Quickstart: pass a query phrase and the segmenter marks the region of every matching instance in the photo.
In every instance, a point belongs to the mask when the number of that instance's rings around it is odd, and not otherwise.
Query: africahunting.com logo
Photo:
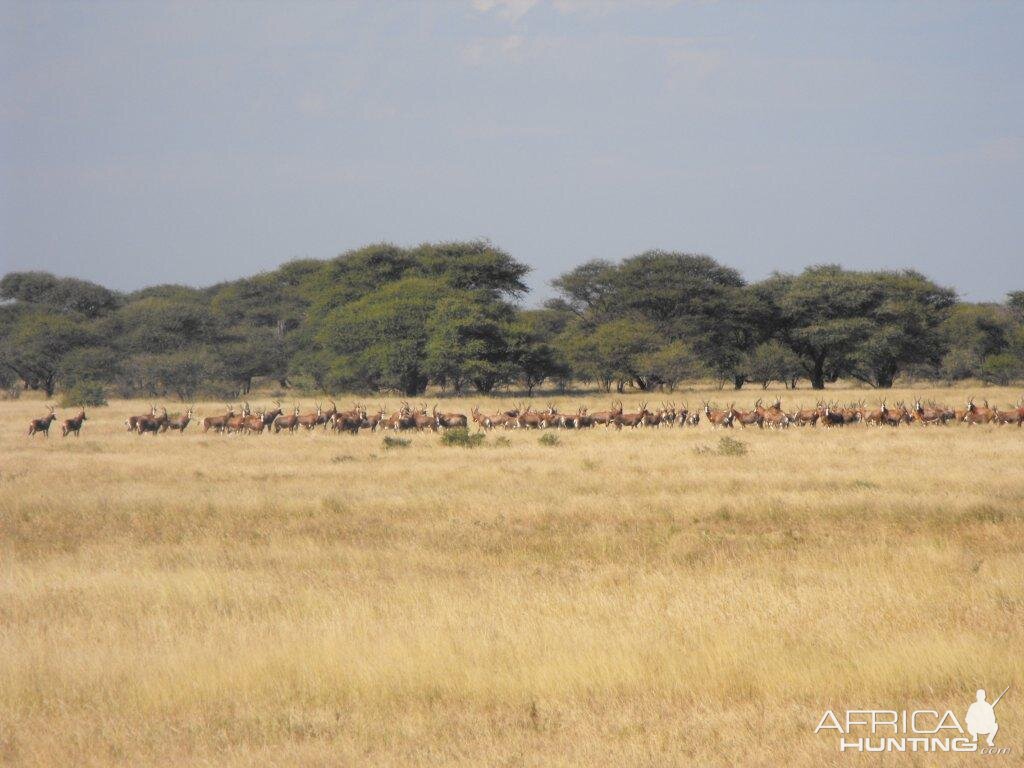
[[[1008,686],[993,702],[988,702],[986,690],[978,690],[973,703],[967,708],[963,725],[952,710],[848,710],[838,713],[829,709],[823,714],[814,731],[816,734],[834,732],[838,737],[839,752],[948,752],[959,753],[974,752],[984,755],[1009,755],[1012,747],[995,745],[995,738],[999,730],[995,707],[1009,690]],[[986,737],[980,743],[979,737]]]

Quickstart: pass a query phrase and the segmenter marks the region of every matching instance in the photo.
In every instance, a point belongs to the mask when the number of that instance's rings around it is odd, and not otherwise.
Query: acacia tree
[[[64,358],[71,351],[90,342],[90,336],[82,325],[67,317],[43,312],[31,311],[21,314],[3,336],[0,346],[0,362],[22,380],[27,388],[44,391],[47,397],[52,396],[63,369]]]
[[[763,285],[763,294],[773,296],[778,308],[780,322],[779,335],[800,357],[802,366],[815,389],[823,389],[827,380],[846,374],[882,388],[891,387],[897,374],[907,365],[927,361],[938,362],[943,352],[942,321],[955,302],[955,295],[951,290],[939,287],[916,272],[853,272],[831,265],[808,268],[798,276],[773,276]]]

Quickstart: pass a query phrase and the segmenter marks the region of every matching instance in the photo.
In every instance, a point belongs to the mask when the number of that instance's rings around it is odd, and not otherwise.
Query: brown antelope
[[[993,422],[1000,425],[1011,424],[1016,424],[1019,428],[1024,420],[1024,399],[1023,397],[1017,407],[1007,411],[1000,411],[996,408],[993,408],[994,415]]]
[[[194,405],[189,407],[183,415],[176,417],[170,419],[167,424],[167,428],[173,431],[178,431],[183,435],[191,420],[194,412]]]
[[[667,404],[662,403],[662,408],[655,414],[658,418],[658,422],[657,426],[664,426],[670,428],[674,426],[677,418],[677,410],[674,402]]]
[[[704,413],[713,428],[732,428],[733,415],[732,414],[733,409],[725,410],[713,410],[710,406],[709,402],[705,401],[704,408]]]
[[[47,406],[49,413],[45,416],[41,418],[31,420],[28,429],[28,435],[32,436],[37,433],[41,433],[48,438],[48,433],[51,423],[56,419],[55,408],[52,406]]]
[[[377,413],[371,414],[367,414],[364,408],[363,418],[359,428],[364,428],[374,432],[386,421],[386,410],[382,404]]]
[[[426,404],[424,402],[419,410],[415,411],[411,414],[414,428],[418,431],[422,431],[428,429],[435,433],[438,429],[436,418],[427,412]]]
[[[790,416],[790,421],[799,427],[808,426],[814,426],[821,416],[820,409],[823,405],[819,400],[817,407],[805,409],[800,408]]]
[[[969,398],[967,409],[963,418],[963,422],[969,425],[991,423],[995,418],[995,411],[989,407],[987,399],[983,401],[984,405],[980,407],[975,404],[973,398]]]
[[[150,411],[146,414],[135,416],[130,416],[124,421],[128,432],[135,432],[137,428],[137,423],[139,419],[155,417],[157,412],[156,406],[151,404]]]
[[[931,403],[928,407],[924,406],[919,398],[915,400],[913,415],[914,419],[923,425],[945,425],[952,418],[953,414],[949,411],[945,409],[936,407]]]
[[[278,417],[283,414],[280,401],[274,400],[275,408],[272,410],[264,410],[262,414],[263,427],[269,432]]]
[[[316,403],[316,408],[315,412],[303,414],[298,417],[298,425],[305,428],[309,431],[313,430],[320,422],[320,418],[323,414],[322,403]]]
[[[285,430],[293,434],[297,429],[299,425],[299,415],[300,409],[298,403],[293,407],[293,411],[289,416],[281,415],[276,417],[273,424],[274,432],[278,433]]]
[[[820,417],[818,423],[826,428],[842,427],[851,422],[843,411],[834,409],[830,403],[820,407]]]
[[[228,433],[246,432],[251,414],[251,410],[248,402],[244,402],[241,414],[230,416],[226,421],[223,429]]]
[[[870,426],[880,426],[889,422],[890,412],[885,399],[878,409],[868,411],[863,409],[861,413],[861,420],[866,424]]]
[[[78,438],[83,421],[87,420],[84,408],[83,406],[76,417],[63,420],[61,430],[62,437],[65,437],[72,433]]]
[[[606,428],[610,425],[615,423],[616,419],[622,416],[623,412],[623,406],[620,400],[611,404],[611,409],[606,411],[601,411],[590,414],[590,420],[593,425],[602,425]]]
[[[203,432],[206,433],[211,429],[219,433],[224,431],[229,420],[235,418],[235,412],[230,404],[225,404],[226,413],[222,415],[216,416],[205,417],[203,421]]]
[[[481,413],[478,407],[474,406],[471,411],[471,416],[474,423],[482,430],[489,430],[495,427],[506,427],[510,422],[514,423],[518,415],[518,410],[515,417],[510,416],[505,412],[493,415],[489,415]]]
[[[468,425],[468,420],[465,414],[457,413],[438,413],[436,404],[432,409],[432,413],[438,428],[466,428]]]
[[[700,422],[700,410],[696,410],[692,412],[689,411],[688,403],[685,403],[678,413],[677,418],[680,427],[697,427]]]
[[[651,414],[646,410],[647,402],[641,404],[638,412],[626,413],[619,413],[613,422],[617,430],[625,426],[634,429],[644,425]]]
[[[733,407],[730,408],[733,423],[738,423],[745,428],[748,426],[755,425],[759,428],[763,428],[765,418],[761,404],[760,397],[755,404],[754,410],[746,412],[739,411]]]
[[[265,416],[265,409],[258,409],[255,413],[245,418],[242,429],[243,432],[261,434],[266,427]]]
[[[416,421],[413,415],[412,409],[407,402],[403,402],[402,407],[388,418],[385,424],[385,428],[395,431],[401,431],[416,428]]]
[[[331,410],[322,411],[317,418],[317,422],[316,426],[323,426],[326,431],[327,425],[333,421],[335,416],[338,412],[335,402],[331,400]],[[354,406],[357,411],[359,406]]]
[[[367,416],[365,409],[356,406],[354,410],[343,412],[335,412],[331,418],[331,423],[332,429],[338,432],[347,432],[353,435],[357,434]]]
[[[137,422],[136,431],[140,435],[151,432],[154,436],[161,432],[166,431],[169,419],[167,410],[164,406],[160,416],[144,417]]]
[[[519,411],[518,415],[515,419],[515,428],[520,429],[538,429],[547,425],[541,414],[533,410],[529,403],[525,409]]]

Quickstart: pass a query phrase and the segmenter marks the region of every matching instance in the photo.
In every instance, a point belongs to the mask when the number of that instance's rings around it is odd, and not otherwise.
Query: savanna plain
[[[723,434],[707,427],[558,433],[557,445],[541,444],[539,432],[492,432],[478,448],[444,446],[433,433],[411,435],[409,446],[385,448],[381,434],[204,435],[195,421],[185,434],[126,434],[122,421],[149,404],[123,400],[89,411],[80,437],[26,437],[27,421],[45,414],[43,400],[0,401],[0,764],[41,766],[294,765],[613,765],[792,766],[863,765],[872,758],[839,753],[835,734],[812,733],[825,709],[952,709],[961,719],[977,688],[1014,686],[999,705],[999,745],[1013,748],[1010,756],[907,754],[886,756],[893,765],[1017,764],[1024,749],[1024,430],[1012,426],[730,430],[747,451],[719,451]],[[918,396],[961,407],[970,393],[1008,408],[1020,390],[917,389],[885,392],[890,403]],[[761,392],[689,392],[671,396],[694,407],[705,397],[748,407]],[[494,410],[510,400],[443,400],[443,410]],[[565,409],[606,407],[607,395],[550,398]],[[787,408],[816,399],[805,391],[778,392]],[[828,391],[832,400],[878,399],[871,391]],[[198,418],[223,412],[221,403],[199,403]]]

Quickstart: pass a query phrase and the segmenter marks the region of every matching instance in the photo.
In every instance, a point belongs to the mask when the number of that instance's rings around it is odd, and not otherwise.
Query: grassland
[[[537,433],[508,433],[475,449],[443,447],[435,435],[413,435],[409,447],[384,450],[380,435],[301,434],[272,436],[128,435],[120,422],[146,405],[122,400],[90,413],[80,439],[25,437],[27,419],[43,414],[41,400],[0,402],[0,765],[61,765],[863,765],[867,758],[838,754],[834,737],[811,733],[825,708],[953,708],[961,717],[976,689],[1015,686],[999,706],[1000,744],[1013,747],[1012,765],[1024,749],[1024,430],[1010,427],[733,431],[749,450],[742,456],[719,456],[712,430],[562,433],[556,446],[541,445]],[[887,761],[897,765],[957,765],[982,757],[906,755]],[[959,404],[964,391],[888,392],[890,402],[916,394]],[[1021,392],[991,389],[981,393],[1005,407]],[[782,393],[785,405],[814,396]],[[220,404],[199,404],[200,415],[218,412]],[[871,394],[833,391],[840,401]]]

